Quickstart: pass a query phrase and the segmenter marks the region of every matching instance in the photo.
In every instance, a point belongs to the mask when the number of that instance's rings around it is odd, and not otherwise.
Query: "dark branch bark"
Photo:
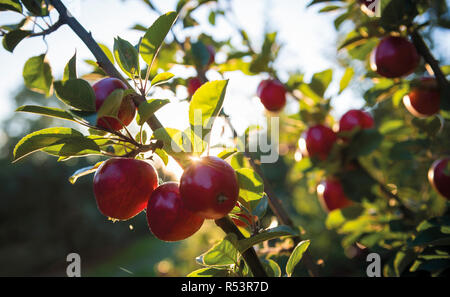
[[[33,33],[28,37],[32,37],[45,36],[54,32],[61,27],[64,23],[60,17],[58,20],[58,21],[48,28],[47,29],[37,33]]]
[[[254,249],[250,248],[242,253],[243,258],[249,267],[255,277],[267,277],[267,274],[258,257]],[[244,239],[244,237],[240,231],[228,217],[223,218],[215,221],[216,225],[222,229],[226,234],[232,233],[236,235],[238,240]]]
[[[440,67],[438,61],[434,57],[419,32],[415,28],[410,35],[413,43],[416,48],[418,52],[431,67],[437,80],[441,90],[445,90],[445,88],[449,87],[449,83],[446,78]]]

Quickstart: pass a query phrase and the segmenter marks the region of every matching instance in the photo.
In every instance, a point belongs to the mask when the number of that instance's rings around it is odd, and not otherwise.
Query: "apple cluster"
[[[189,237],[199,230],[205,219],[219,219],[227,215],[234,207],[238,201],[239,188],[235,171],[228,163],[218,157],[208,156],[192,163],[184,172],[179,183],[173,182],[168,182],[158,185],[158,174],[152,165],[146,161],[129,158],[111,158],[100,165],[94,177],[94,192],[98,208],[102,214],[114,220],[127,220],[135,216],[145,209],[149,228],[156,237],[165,241],[178,241]]]

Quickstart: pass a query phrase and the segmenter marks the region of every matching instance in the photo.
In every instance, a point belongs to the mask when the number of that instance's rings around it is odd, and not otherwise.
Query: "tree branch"
[[[420,34],[416,28],[410,34],[412,41],[418,52],[430,66],[432,69],[437,80],[441,90],[444,90],[449,87],[449,83],[446,78],[440,67],[438,61],[434,57]]]
[[[253,248],[250,248],[242,253],[242,256],[252,272],[255,277],[267,277],[267,274],[262,264]],[[216,225],[222,229],[226,234],[232,233],[236,235],[238,240],[244,239],[243,235],[230,219],[226,215],[226,217],[216,220],[215,221]]]
[[[46,29],[42,31],[37,33],[33,33],[28,36],[31,37],[45,36],[54,32],[61,27],[64,23],[60,17],[58,20],[58,21]]]

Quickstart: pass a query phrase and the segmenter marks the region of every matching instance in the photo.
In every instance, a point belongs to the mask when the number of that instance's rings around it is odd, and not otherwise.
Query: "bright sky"
[[[314,73],[329,68],[335,69],[331,95],[336,93],[338,82],[344,71],[336,64],[336,34],[333,24],[335,13],[317,14],[319,7],[304,8],[311,0],[252,0],[238,1],[234,0],[233,5],[239,22],[248,33],[251,39],[260,44],[265,27],[279,31],[279,41],[285,45],[277,61],[277,68],[286,71],[302,70],[308,79]],[[135,44],[144,33],[128,29],[137,23],[149,26],[158,16],[139,0],[122,1],[118,0],[67,0],[63,1],[84,27],[91,31],[96,40],[112,48],[113,39],[118,35]],[[255,94],[256,89],[261,77],[257,76],[250,77],[237,73],[229,73],[230,80],[225,102],[225,111],[231,115],[233,123],[238,131],[242,131],[250,124],[254,124],[261,120],[264,110]],[[12,106],[9,100],[22,82],[22,69],[25,62],[29,57],[41,54],[47,49],[41,38],[31,38],[20,43],[12,54],[0,48],[0,96],[2,103],[0,110],[0,119],[12,113]],[[60,78],[64,66],[76,50],[78,72],[83,73],[91,69],[81,60],[93,58],[89,51],[73,32],[66,25],[47,37],[49,48],[48,56],[55,78]],[[216,27],[210,26],[206,19],[210,9],[197,10],[195,16],[201,21],[202,27],[181,32],[177,26],[178,39],[183,39],[185,35],[194,35],[203,31],[219,39],[225,39],[235,33],[223,20],[219,20]],[[157,115],[166,126],[177,128],[184,128],[187,122],[187,103],[166,105]],[[353,91],[349,90],[333,99],[337,114],[341,114],[350,108],[359,108],[363,103]],[[153,1],[163,13],[174,9],[176,0]],[[20,15],[2,12],[1,24],[14,23]],[[177,66],[172,72],[178,76],[187,77],[195,74]],[[291,100],[286,108],[287,112],[296,110],[297,103]],[[211,73],[208,73],[210,79],[220,78]],[[58,18],[54,11],[53,22]],[[169,96],[167,93],[157,95]],[[172,117],[175,112],[177,117]],[[216,57],[220,59],[220,54]]]

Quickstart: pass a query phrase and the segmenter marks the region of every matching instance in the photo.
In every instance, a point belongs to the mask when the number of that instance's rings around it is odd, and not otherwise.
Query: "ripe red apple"
[[[345,113],[341,118],[339,122],[339,132],[347,131],[351,131],[357,127],[361,129],[368,129],[373,128],[374,124],[374,120],[370,114],[364,111],[360,110],[352,109]]]
[[[265,108],[270,111],[279,111],[285,106],[286,102],[286,92],[285,88],[283,84],[277,80],[271,79],[261,81],[257,89],[257,95],[260,99]]]
[[[199,87],[203,84],[201,80],[197,77],[193,77],[188,80],[188,88],[187,86],[189,96],[191,97]]]
[[[324,210],[329,211],[346,207],[352,204],[352,201],[347,198],[345,194],[342,186],[339,180],[334,178],[329,178],[320,183],[317,187],[317,192],[319,200]]]
[[[319,160],[323,160],[327,159],[328,155],[333,147],[334,143],[338,140],[335,132],[331,129],[323,125],[317,125],[312,127],[311,127],[304,133],[299,141],[299,145],[303,155],[306,156],[318,158]]]
[[[93,183],[95,196],[98,208],[102,214],[111,218],[119,220],[126,220],[132,218],[143,210],[147,205],[148,200],[153,191],[158,185],[158,176],[153,166],[147,162],[129,158],[111,158],[104,162],[98,169],[95,174]]]
[[[447,167],[450,158],[446,158],[438,159],[432,165],[428,172],[428,179],[430,183],[435,189],[438,193],[449,200],[450,200],[450,174],[446,174],[445,170]]]
[[[207,65],[209,66],[210,65],[213,63],[214,63],[215,59],[215,50],[214,46],[210,45],[208,45],[207,48],[208,51],[210,56],[209,60]]]
[[[413,72],[420,62],[420,57],[414,45],[406,39],[402,37],[388,36],[383,39],[373,51],[371,65],[372,69],[381,75],[388,78],[392,78],[405,76]]]
[[[180,180],[180,191],[185,207],[206,219],[220,219],[229,213],[234,207],[237,201],[239,192],[239,188],[235,171],[226,161],[214,156],[204,157],[190,165],[184,172]]]
[[[413,115],[417,117],[427,117],[435,114],[439,112],[440,108],[440,94],[436,80],[433,78],[422,78],[419,86],[413,88],[408,95],[404,96],[403,102],[407,110]]]
[[[161,185],[154,190],[148,202],[147,209],[147,220],[149,228],[154,235],[161,240],[168,241],[177,241],[185,239],[189,237],[199,230],[203,223],[204,219],[184,207],[182,199],[180,195],[178,183],[173,182],[169,182]]]
[[[129,125],[134,118],[136,111],[136,107],[131,97],[132,96],[125,96],[123,100],[119,109],[118,116],[119,120],[111,117],[104,117],[97,119],[97,126],[107,129],[117,131],[122,129],[124,124],[125,126]],[[96,98],[96,110],[98,111],[106,99],[114,90],[119,89],[127,89],[127,87],[120,79],[114,78],[108,77],[110,78],[105,78],[99,81],[92,86],[94,90]]]

